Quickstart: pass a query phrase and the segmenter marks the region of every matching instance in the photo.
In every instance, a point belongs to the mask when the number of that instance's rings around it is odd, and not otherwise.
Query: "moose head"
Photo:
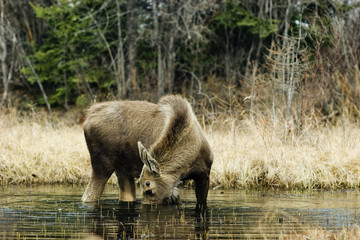
[[[142,195],[142,204],[153,204],[151,203],[159,204],[180,204],[181,202],[179,195],[179,191],[177,187],[179,181],[174,179],[171,175],[166,173],[162,172],[161,165],[151,155],[148,150],[144,147],[139,140],[138,145],[139,154],[141,159],[144,164],[142,171],[140,175],[140,184]]]

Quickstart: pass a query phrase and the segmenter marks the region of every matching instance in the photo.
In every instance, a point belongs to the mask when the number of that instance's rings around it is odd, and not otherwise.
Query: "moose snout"
[[[179,205],[181,204],[181,200],[179,196],[176,196],[172,195],[172,196],[164,198],[162,203],[164,204],[162,205]]]
[[[151,190],[146,190],[145,193],[145,195],[152,196],[153,194],[152,190],[150,189]]]

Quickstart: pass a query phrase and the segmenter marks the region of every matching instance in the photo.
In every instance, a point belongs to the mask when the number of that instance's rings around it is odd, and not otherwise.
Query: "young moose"
[[[213,155],[208,142],[194,114],[188,101],[179,96],[164,96],[157,104],[141,101],[118,101],[95,104],[88,110],[84,124],[84,134],[91,157],[92,169],[91,178],[82,198],[83,202],[97,201],[101,197],[105,184],[115,170],[120,190],[120,201],[136,201],[134,178],[140,177],[140,183],[143,204],[159,203],[168,204],[179,204],[180,200],[177,187],[181,180],[194,179],[196,186],[197,209],[206,207],[206,203],[209,185],[209,175],[213,159]]]

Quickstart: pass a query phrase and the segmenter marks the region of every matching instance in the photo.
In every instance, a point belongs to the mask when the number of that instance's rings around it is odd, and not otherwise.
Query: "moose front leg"
[[[98,201],[100,198],[104,189],[105,185],[107,181],[111,175],[111,173],[105,174],[100,174],[93,171],[89,182],[84,193],[82,197],[82,201],[85,202],[91,202]]]
[[[136,201],[136,194],[134,177],[130,176],[126,171],[122,169],[118,169],[117,171],[116,169],[116,173],[118,180],[120,191],[120,201],[127,202],[132,202]]]
[[[209,177],[207,174],[207,176],[200,178],[195,179],[195,185],[196,183],[195,189],[197,201],[196,208],[196,210],[204,211],[207,207],[207,198],[209,187]]]

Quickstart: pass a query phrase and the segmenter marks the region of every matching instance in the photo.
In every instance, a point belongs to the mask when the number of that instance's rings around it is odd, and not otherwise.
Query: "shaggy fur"
[[[190,104],[180,96],[164,96],[157,104],[141,101],[116,101],[96,104],[88,109],[84,123],[84,132],[92,163],[92,175],[89,183],[82,198],[85,202],[96,201],[100,198],[106,182],[114,171],[118,178],[120,193],[120,201],[135,201],[135,187],[134,178],[140,177],[140,184],[143,197],[142,200],[144,204],[157,203],[180,203],[177,186],[181,180],[194,179],[196,184],[196,194],[198,207],[205,206],[209,184],[209,175],[213,157],[211,149],[195,116],[192,111]]]

